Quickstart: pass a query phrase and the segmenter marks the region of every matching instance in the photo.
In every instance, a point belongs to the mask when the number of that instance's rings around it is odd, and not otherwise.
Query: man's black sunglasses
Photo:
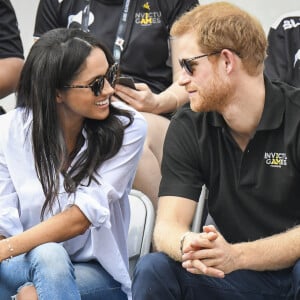
[[[98,77],[91,83],[87,85],[67,85],[63,87],[68,88],[90,88],[93,92],[95,96],[99,96],[101,93],[103,89],[105,80],[106,79],[112,87],[114,87],[116,79],[118,75],[119,67],[118,63],[114,63],[108,70],[105,75],[102,75]]]
[[[192,58],[184,59],[179,59],[180,66],[190,75],[193,75],[193,69],[192,64],[191,62],[197,59],[203,58],[206,57],[213,55],[219,54],[220,52],[219,50],[218,52],[214,52],[207,54],[202,55],[193,57]]]

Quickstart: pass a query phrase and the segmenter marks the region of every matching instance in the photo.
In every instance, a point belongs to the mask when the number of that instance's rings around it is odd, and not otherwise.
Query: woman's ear
[[[58,103],[62,103],[63,101],[63,96],[61,91],[57,90],[56,91],[56,102]]]

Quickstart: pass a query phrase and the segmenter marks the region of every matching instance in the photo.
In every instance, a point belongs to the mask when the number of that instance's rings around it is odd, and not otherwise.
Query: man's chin
[[[208,112],[209,110],[202,105],[200,104],[201,105],[197,104],[199,105],[192,103],[194,102],[190,102],[190,107],[192,111],[197,112]]]

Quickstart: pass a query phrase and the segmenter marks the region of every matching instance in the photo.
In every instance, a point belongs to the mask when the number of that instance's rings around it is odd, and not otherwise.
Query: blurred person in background
[[[296,87],[300,87],[300,10],[281,15],[274,23],[271,27],[268,34],[268,44],[267,57],[265,63],[265,74],[272,80],[277,80],[285,82]]]
[[[22,69],[24,61],[23,47],[18,26],[16,15],[13,6],[9,0],[0,0],[0,99],[5,97],[15,91],[17,85],[19,80],[20,73]],[[0,115],[6,112],[0,105]]]

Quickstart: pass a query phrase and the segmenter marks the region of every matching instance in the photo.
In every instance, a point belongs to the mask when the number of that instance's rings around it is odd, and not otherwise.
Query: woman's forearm
[[[89,228],[90,224],[89,220],[85,216],[78,207],[74,205],[66,210],[31,228],[17,235],[0,241],[0,262],[12,256],[16,256],[29,251],[39,245],[49,242],[61,242],[82,234]]]

